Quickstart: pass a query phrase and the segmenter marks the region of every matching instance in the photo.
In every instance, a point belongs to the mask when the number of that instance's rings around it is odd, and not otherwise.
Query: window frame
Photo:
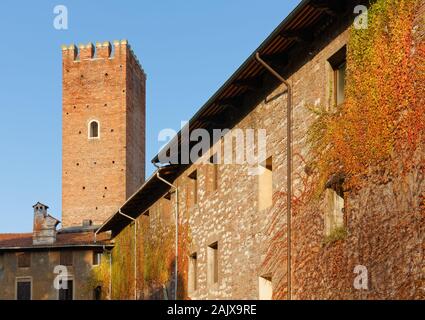
[[[346,213],[345,215],[346,199],[341,180],[333,183],[328,183],[325,189],[325,205],[324,228],[324,236],[328,237],[333,234],[337,230],[346,227]],[[338,209],[339,207],[341,207],[339,212]]]
[[[211,172],[211,193],[214,194],[219,188],[219,169],[218,156],[216,152],[214,155],[210,157],[209,161],[210,165],[211,166],[209,171]]]
[[[93,267],[97,267],[101,265],[102,264],[102,260],[103,254],[101,251],[92,251],[93,256],[92,257],[92,265]],[[95,260],[95,257],[98,257],[97,260]],[[96,264],[95,261],[97,262]]]
[[[71,300],[66,300],[60,299],[60,294],[61,290],[69,290],[69,288],[67,289],[57,289],[57,300],[60,301],[74,301],[75,299],[75,281],[73,277],[74,276],[69,276],[65,278],[61,281],[68,281],[66,282],[72,281],[72,295]]]
[[[192,171],[188,176],[190,184],[191,195],[191,207],[194,207],[198,205],[199,201],[199,187],[198,174],[198,170],[196,169]]]
[[[88,139],[91,140],[95,140],[100,139],[100,121],[96,120],[97,119],[93,119],[88,122]],[[97,124],[97,136],[92,136],[92,124],[95,123]]]
[[[347,63],[345,59],[343,62],[342,62],[337,66],[333,68],[334,78],[334,94],[333,98],[335,106],[339,106],[344,103],[345,99],[346,78],[346,71]],[[340,97],[340,87],[339,89],[340,83],[341,71],[344,67],[344,84],[342,89],[343,93],[343,97]]]
[[[30,284],[30,298],[28,301],[34,300],[33,299],[33,278],[30,276],[26,276],[28,277],[16,277],[15,280],[15,300],[18,301],[26,301],[24,300],[18,300],[18,283],[24,283],[29,282]]]
[[[18,252],[16,255],[16,257],[17,261],[16,261],[18,269],[26,269],[31,268],[32,257],[31,252]],[[28,261],[28,265],[21,266],[20,263],[20,257],[22,257],[23,256],[27,256]]]
[[[274,190],[273,177],[273,156],[269,156],[261,163],[259,165],[258,170],[265,170],[259,174],[257,179],[258,193],[257,197],[258,205],[258,211],[261,211],[269,209],[273,207],[273,194]],[[270,188],[270,190],[264,190],[264,188]],[[266,191],[269,191],[269,194],[265,194]]]
[[[207,252],[207,283],[210,287],[218,284],[219,282],[219,243],[220,242],[216,241],[208,245]]]
[[[72,267],[74,264],[74,252],[70,250],[64,250],[60,251],[60,265],[68,267]],[[72,255],[71,256],[71,264],[63,264],[62,255],[62,254],[66,254],[64,253]]]
[[[193,253],[189,255],[188,276],[188,291],[189,295],[192,294],[198,290],[198,256],[197,252],[193,252]]]
[[[344,103],[345,99],[346,80],[347,60],[347,45],[345,44],[328,59],[328,62],[332,71],[332,96],[329,98],[332,99],[331,103],[332,107],[337,107]],[[343,90],[344,94],[342,101],[338,101],[339,99],[339,85],[340,73],[344,65],[344,86]]]
[[[272,275],[269,274],[265,275],[259,276],[258,281],[258,299],[261,300],[273,300],[273,279]],[[271,297],[269,297],[265,298],[265,295],[263,291],[261,290],[262,288],[261,286],[262,282],[266,284],[270,285],[271,295]]]

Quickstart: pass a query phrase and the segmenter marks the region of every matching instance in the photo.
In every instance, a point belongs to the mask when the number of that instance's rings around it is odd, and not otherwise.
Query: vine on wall
[[[368,28],[359,30],[351,28],[347,56],[346,101],[332,112],[324,111],[328,108],[311,109],[317,114],[317,119],[309,130],[309,142],[311,153],[308,161],[299,156],[310,172],[302,173],[295,173],[294,179],[301,181],[301,188],[292,196],[293,216],[308,207],[320,211],[319,196],[325,189],[326,182],[332,175],[342,173],[345,177],[344,188],[353,190],[362,188],[373,170],[387,171],[391,175],[407,172],[412,169],[424,170],[423,156],[422,161],[414,155],[424,146],[425,120],[425,46],[415,27],[415,17],[422,0],[377,0],[371,2],[368,14]],[[272,211],[272,217],[267,230],[270,240],[262,267],[262,272],[273,274],[273,299],[285,299],[287,292],[286,262],[287,258],[287,232],[285,214],[287,205],[285,190],[274,193],[274,205]],[[425,205],[422,198],[423,210]]]
[[[137,299],[163,299],[167,298],[174,299],[175,239],[174,219],[170,219],[170,212],[159,203],[156,207],[151,208],[151,216],[142,216],[137,219],[137,247],[136,251],[137,267],[137,280],[134,273],[135,263],[134,259],[135,251],[135,244],[134,223],[130,224],[119,233],[115,238],[114,248],[112,252],[112,260],[111,281],[112,291],[111,298],[117,300],[134,299],[136,284]],[[179,224],[178,269],[178,288],[177,295],[178,299],[187,299],[187,273],[189,238],[190,234],[188,224],[181,219]],[[100,266],[93,268],[90,279],[87,284],[87,290],[92,290],[98,286],[102,286],[102,298],[109,297],[109,284],[110,278],[109,255],[104,255]]]
[[[416,0],[377,0],[371,6],[368,14],[369,24],[367,29],[351,29],[347,57],[346,101],[333,112],[317,110],[318,118],[310,130],[309,141],[312,147],[313,165],[319,176],[319,187],[323,188],[326,181],[332,174],[343,172],[346,176],[346,188],[360,188],[364,177],[370,173],[369,169],[384,163],[389,164],[388,170],[395,174],[398,170],[398,166],[401,162],[404,170],[408,170],[412,164],[411,158],[418,145],[424,138],[425,121],[424,98],[425,87],[424,70],[424,42],[415,43],[414,19],[420,2]]]

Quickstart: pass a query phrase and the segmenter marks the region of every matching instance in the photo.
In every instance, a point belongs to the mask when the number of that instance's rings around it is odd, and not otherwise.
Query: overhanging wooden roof
[[[212,125],[219,130],[220,124],[213,120],[219,118],[229,104],[229,101],[236,101],[250,90],[250,84],[255,84],[256,80],[261,78],[266,71],[256,60],[255,56],[257,51],[265,61],[277,61],[288,64],[286,52],[298,43],[306,43],[314,41],[319,29],[317,26],[321,25],[331,17],[336,17],[347,12],[351,0],[303,0],[283,21],[271,34],[248,58],[237,70],[191,119],[186,126],[189,126],[189,132],[198,128],[211,129]],[[180,145],[182,129],[163,149],[163,150],[152,159],[152,163],[160,163],[160,156],[177,144]]]
[[[226,128],[226,123],[220,122],[230,102],[237,101],[251,90],[252,86],[257,87],[262,83],[258,81],[266,72],[262,66],[257,62],[255,56],[257,51],[265,61],[272,63],[278,61],[279,64],[290,64],[287,60],[287,54],[289,50],[298,44],[312,43],[321,31],[323,25],[333,18],[346,14],[351,5],[355,2],[365,2],[361,0],[302,0],[299,4],[270,35],[248,58],[222,86],[202,107],[192,118],[186,126],[189,126],[189,132],[195,129],[202,128],[209,130]],[[156,177],[157,171],[146,182],[121,208],[122,213],[136,219],[152,206],[157,199],[165,195],[171,188]],[[97,232],[113,231],[115,235],[132,221],[117,212],[106,221]],[[188,165],[173,164],[159,170],[162,177],[171,182],[185,169]],[[155,164],[160,163],[160,155],[180,144],[181,135],[184,128],[151,161]]]

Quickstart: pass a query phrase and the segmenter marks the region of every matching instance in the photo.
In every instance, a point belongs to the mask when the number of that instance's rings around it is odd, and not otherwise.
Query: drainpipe
[[[109,300],[112,300],[112,250],[109,250]]]
[[[288,300],[292,300],[291,293],[292,290],[291,285],[291,227],[292,197],[292,152],[291,148],[292,142],[292,119],[291,115],[292,111],[292,88],[290,83],[285,79],[269,65],[265,61],[261,59],[260,54],[257,52],[255,56],[256,60],[267,70],[287,87],[287,272],[288,294],[287,293]]]
[[[134,300],[137,300],[137,220],[125,214],[119,209],[118,213],[123,216],[133,221],[134,223]]]
[[[175,272],[175,280],[174,284],[175,296],[174,294],[175,300],[177,300],[178,278],[178,230],[179,232],[178,223],[179,216],[178,207],[178,203],[179,199],[178,194],[178,188],[160,176],[159,171],[160,170],[158,170],[156,174],[157,178],[175,190],[176,194],[175,209]],[[158,165],[154,163],[155,166],[159,169],[161,168]]]

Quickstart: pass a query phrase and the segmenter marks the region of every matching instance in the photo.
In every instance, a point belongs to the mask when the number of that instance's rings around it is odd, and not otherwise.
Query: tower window
[[[99,138],[100,134],[100,126],[98,121],[94,120],[89,123],[88,134],[89,132],[89,139],[95,139]]]

